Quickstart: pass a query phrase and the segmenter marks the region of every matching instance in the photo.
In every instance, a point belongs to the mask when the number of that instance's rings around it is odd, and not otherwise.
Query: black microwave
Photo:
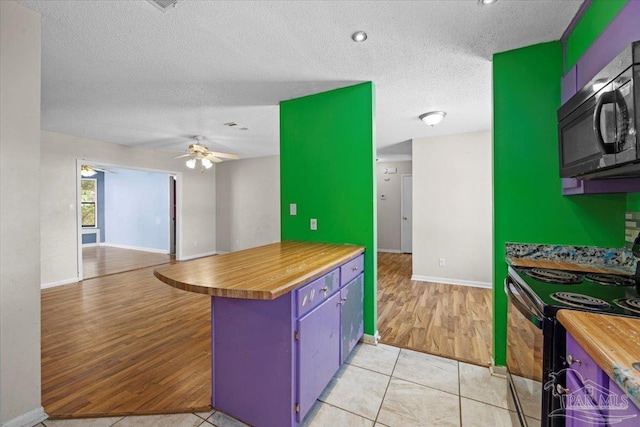
[[[640,151],[637,125],[640,121],[640,40],[631,44],[558,110],[560,176],[587,179],[634,177],[640,177]]]

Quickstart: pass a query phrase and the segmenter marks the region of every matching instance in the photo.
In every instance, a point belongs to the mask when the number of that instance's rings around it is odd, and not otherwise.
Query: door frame
[[[405,214],[404,209],[405,211],[404,203],[406,190],[405,189],[404,177],[411,177],[412,181],[412,174],[401,174],[401,206],[400,227],[400,241],[401,239],[400,252],[403,253],[407,253],[403,251],[404,245],[403,221],[404,221]],[[412,194],[408,194],[410,195],[412,201]],[[413,244],[411,248],[413,250]]]
[[[97,167],[105,167],[138,171],[161,173],[170,176],[172,175],[176,177],[176,239],[176,260],[182,259],[182,218],[182,172],[132,166],[94,160],[76,158],[76,222],[77,244],[76,248],[77,256],[77,280],[82,282],[83,278],[82,245],[82,227],[81,198],[81,165],[87,165]],[[168,224],[171,228],[171,217]],[[170,198],[170,188],[167,197]],[[171,205],[168,214],[171,215]]]

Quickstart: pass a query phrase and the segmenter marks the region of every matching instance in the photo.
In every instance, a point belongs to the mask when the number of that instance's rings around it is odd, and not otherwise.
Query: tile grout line
[[[390,375],[389,376],[389,380],[379,407],[374,422],[374,426],[379,421],[377,421],[385,399],[391,380],[393,377],[393,372],[394,372],[398,362],[402,349],[399,350],[397,357]]]

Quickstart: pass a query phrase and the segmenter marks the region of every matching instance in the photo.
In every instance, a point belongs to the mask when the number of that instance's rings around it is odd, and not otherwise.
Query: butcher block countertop
[[[154,275],[160,280],[176,288],[188,291],[222,297],[249,299],[272,300],[326,273],[363,253],[365,248],[361,246],[285,241],[249,249],[177,263],[154,270]]]
[[[512,266],[521,267],[541,268],[583,272],[592,273],[618,274],[623,275],[632,275],[629,272],[622,269],[606,268],[582,264],[578,264],[539,259],[517,258],[507,258],[507,263]]]
[[[640,361],[640,319],[569,310],[560,310],[556,316],[565,328],[595,361],[627,394],[636,406],[640,407],[640,372],[631,365]]]

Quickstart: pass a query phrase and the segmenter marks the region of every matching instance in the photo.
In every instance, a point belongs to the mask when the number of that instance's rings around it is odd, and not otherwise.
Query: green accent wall
[[[579,59],[614,18],[628,2],[630,0],[594,0],[587,9],[568,38],[567,37],[566,48],[565,71],[569,70]]]
[[[376,293],[377,285],[375,173],[374,116],[374,85],[370,82],[281,102],[280,107],[280,163],[281,185],[281,240],[287,240],[362,245],[366,247],[365,264],[364,328],[366,334],[375,335],[377,324],[377,310]],[[291,216],[289,210],[290,203],[297,203],[297,216]],[[310,230],[310,218],[317,218],[317,231]]]
[[[563,59],[561,42],[555,41],[493,55],[493,98],[494,120],[493,124],[494,198],[494,356],[496,365],[506,365],[506,317],[507,305],[503,282],[507,272],[505,260],[505,243],[509,242],[620,247],[624,245],[624,218],[626,195],[562,196],[559,172],[557,123],[557,110],[560,105],[560,87]]]

